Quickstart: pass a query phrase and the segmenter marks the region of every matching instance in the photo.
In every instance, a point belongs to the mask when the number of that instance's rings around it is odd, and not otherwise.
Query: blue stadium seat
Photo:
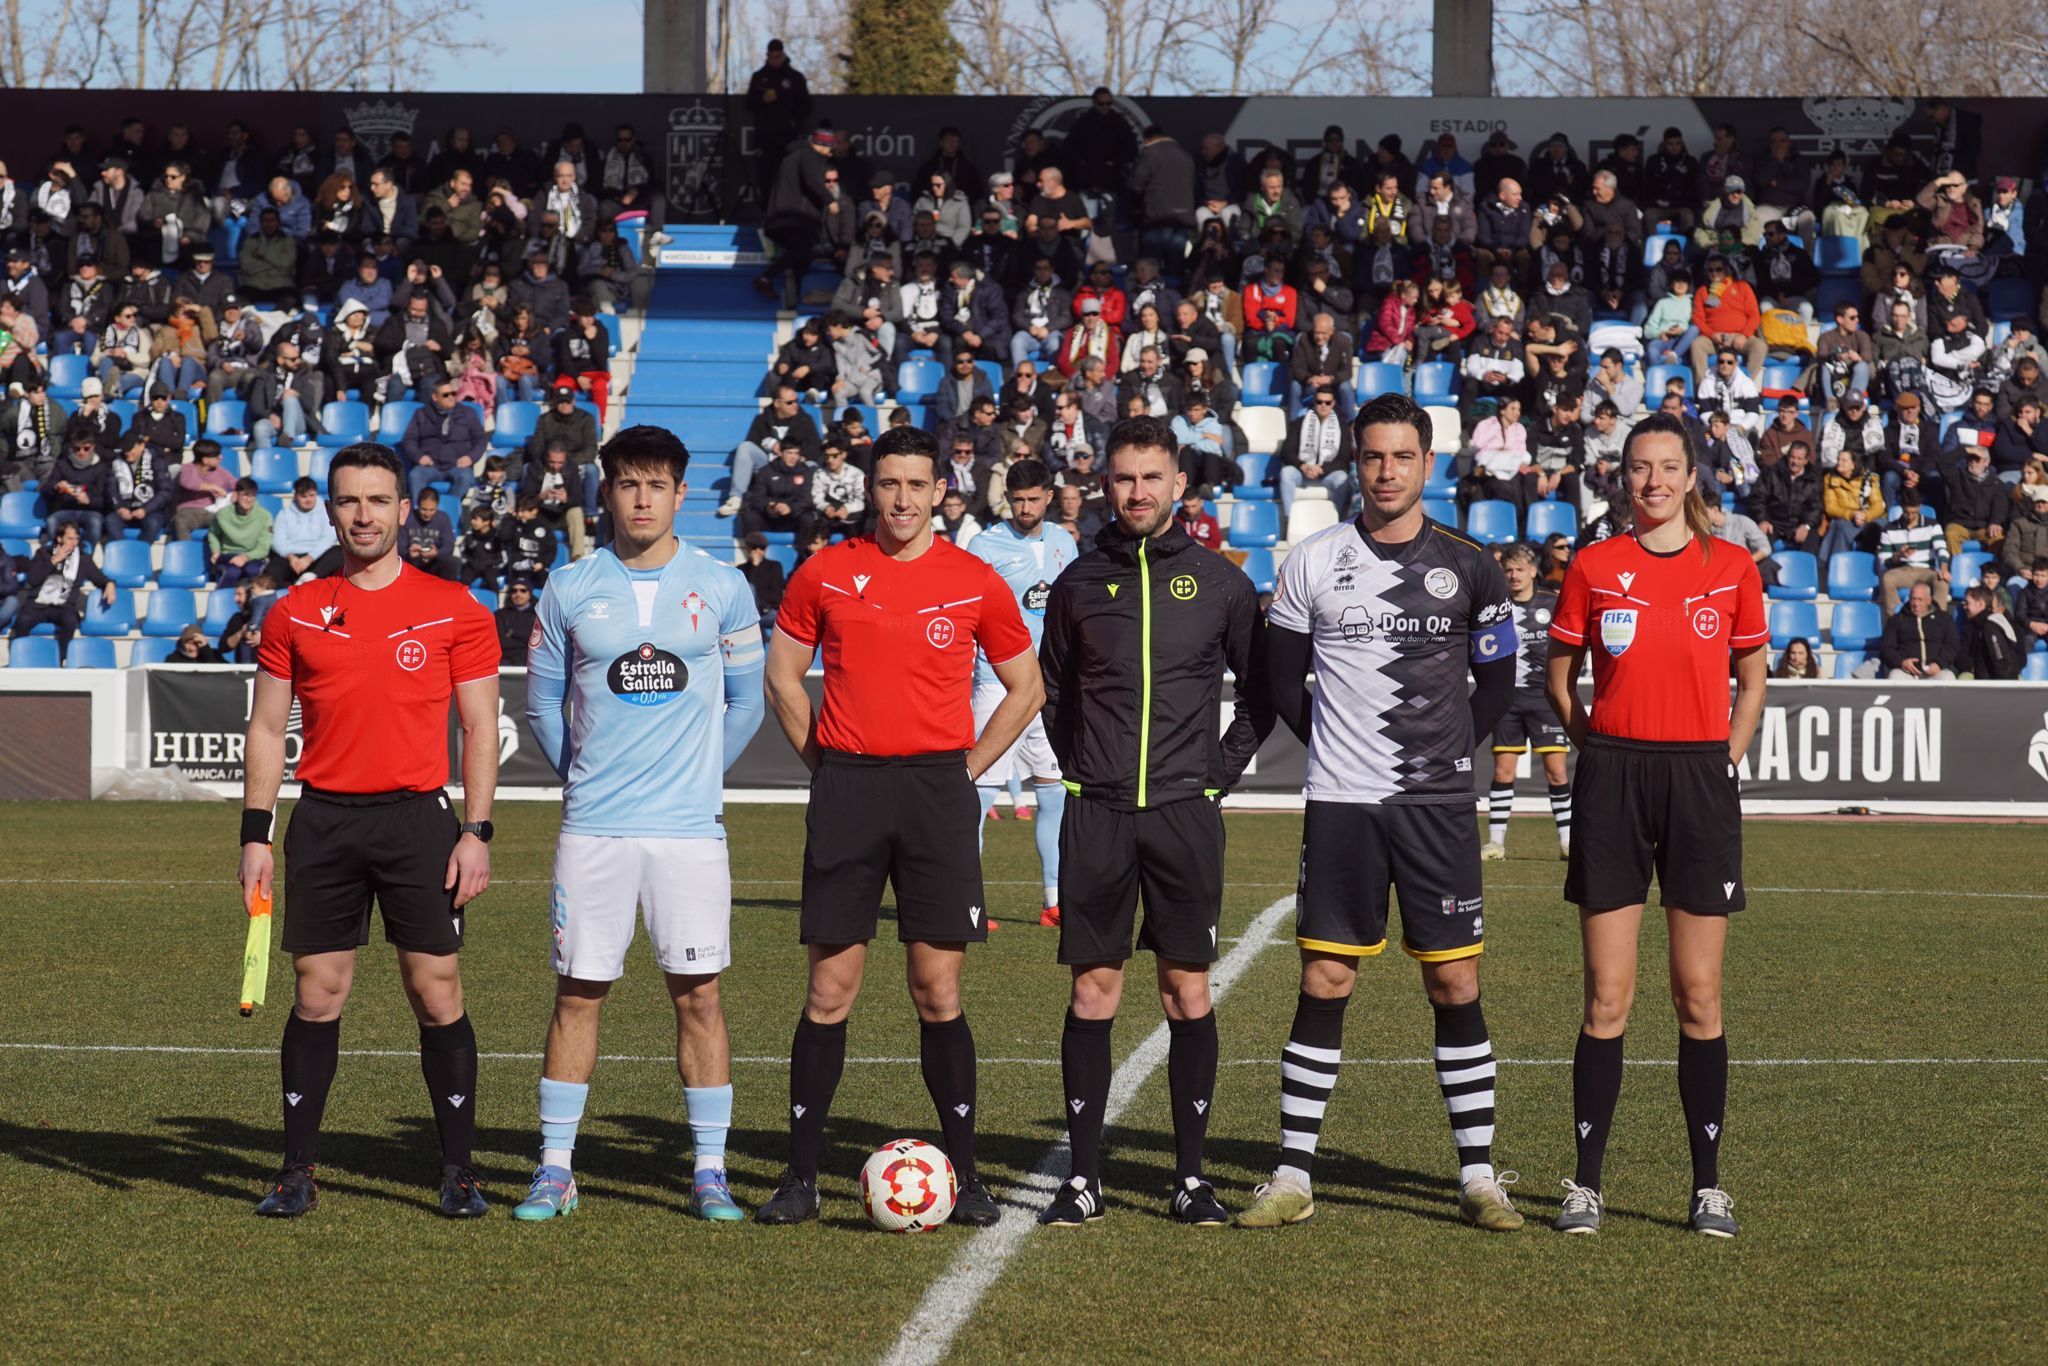
[[[1961,552],[1952,558],[1950,572],[1953,589],[1959,605],[1962,593],[1968,587],[1977,583],[1981,575],[1982,568],[1998,559],[1997,555],[1982,550]]]
[[[1805,638],[1811,645],[1820,639],[1819,619],[1816,604],[1810,601],[1776,601],[1769,604],[1769,620],[1772,650],[1781,650],[1794,638]]]
[[[1796,388],[1802,367],[1797,362],[1766,362],[1759,383],[1762,390],[1792,390]]]
[[[331,449],[321,448],[311,453],[307,477],[313,478],[323,498],[327,491],[331,464],[337,452]]]
[[[12,640],[9,645],[8,664],[10,668],[56,668],[60,666],[58,647],[55,639],[47,636],[30,636]]]
[[[610,354],[614,356],[619,355],[622,345],[622,321],[616,314],[600,312],[597,316],[597,322],[608,332]]]
[[[1858,274],[1862,262],[1862,240],[1853,236],[1821,235],[1815,245],[1813,261],[1824,276],[1846,276]]]
[[[209,406],[205,427],[205,435],[216,441],[225,450],[238,450],[248,443],[246,403],[238,399],[223,399]]]
[[[772,545],[765,548],[766,558],[775,562],[781,567],[786,575],[794,572],[797,564],[797,549],[792,545]]]
[[[64,660],[64,667],[68,669],[113,669],[118,667],[113,642],[109,639],[82,637],[73,638]]]
[[[1868,600],[1839,603],[1835,606],[1830,623],[1830,641],[1836,649],[1861,652],[1883,635],[1883,617],[1877,604]]]
[[[1645,235],[1643,261],[1646,268],[1654,268],[1662,259],[1665,242],[1677,242],[1683,251],[1687,248],[1686,238],[1679,234],[1665,233],[1654,233]]]
[[[1277,503],[1249,501],[1239,503],[1233,510],[1228,536],[1230,546],[1241,548],[1270,548],[1278,542],[1281,530]]]
[[[1422,502],[1423,514],[1432,520],[1453,528],[1458,526],[1457,508],[1454,499],[1450,498],[1425,497]]]
[[[1778,582],[1768,588],[1767,597],[1774,600],[1813,601],[1818,595],[1818,564],[1815,556],[1807,552],[1783,549],[1774,556],[1778,569]]]
[[[298,456],[295,449],[283,447],[272,447],[253,451],[250,456],[251,475],[257,482],[260,491],[265,494],[282,495],[290,492],[298,476]]]
[[[1241,481],[1232,492],[1235,499],[1252,501],[1273,500],[1276,491],[1267,484],[1273,473],[1276,458],[1270,453],[1246,453],[1236,458],[1241,474]]]
[[[1668,382],[1673,379],[1683,380],[1683,392],[1690,398],[1693,394],[1693,376],[1690,366],[1679,364],[1661,364],[1648,367],[1645,382],[1645,403],[1653,412],[1661,402]]]
[[[422,405],[417,400],[398,400],[384,403],[379,411],[376,427],[377,439],[387,445],[395,445],[403,436],[413,416]]]
[[[1530,541],[1542,541],[1554,534],[1562,534],[1569,538],[1575,538],[1578,530],[1578,511],[1574,504],[1554,499],[1532,503],[1527,510],[1527,536]]]
[[[2028,655],[2022,670],[2022,678],[2029,681],[2039,681],[2048,682],[2048,653],[2035,652]]]
[[[1985,307],[1989,316],[2000,319],[2033,316],[2035,297],[2032,284],[2026,278],[1994,278],[1990,284]]]
[[[1514,504],[1505,500],[1483,499],[1472,502],[1467,508],[1466,535],[1482,544],[1502,543],[1516,540],[1518,535],[1517,512]]]
[[[1277,570],[1273,554],[1270,549],[1261,547],[1247,550],[1245,559],[1241,567],[1252,582],[1256,590],[1262,593],[1271,593],[1276,590]]]
[[[1418,405],[1427,406],[1440,402],[1446,405],[1454,397],[1457,368],[1449,362],[1433,361],[1420,364],[1415,369],[1413,398]]]
[[[76,400],[83,380],[91,375],[90,357],[82,354],[67,354],[51,357],[48,363],[47,380],[48,390],[52,397],[67,401]]]
[[[1383,362],[1366,362],[1360,365],[1355,385],[1356,396],[1360,404],[1382,394],[1407,392],[1407,375],[1402,365]]]
[[[162,588],[192,589],[205,586],[207,582],[206,567],[206,547],[201,540],[188,539],[183,541],[173,540],[165,544],[162,565],[157,574],[157,585]]]
[[[370,439],[372,429],[369,405],[357,400],[329,401],[323,405],[320,417],[321,432],[316,436],[316,444],[324,448],[337,449]]]
[[[1868,657],[1864,653],[1837,650],[1834,657],[1835,664],[1833,677],[1839,680],[1853,679],[1857,669],[1861,668]]]
[[[1843,304],[1855,305],[1860,304],[1862,297],[1860,278],[1854,275],[1824,277],[1814,294],[1815,317],[1831,319],[1837,307]]]
[[[1837,553],[1829,560],[1828,571],[1827,596],[1838,602],[1866,602],[1873,599],[1879,585],[1875,556],[1869,552],[1847,551]]]
[[[0,494],[0,536],[31,541],[40,535],[43,519],[35,514],[36,493],[23,491]]]
[[[491,438],[491,446],[503,449],[520,449],[534,432],[542,406],[536,402],[514,400],[499,404],[496,409],[495,428]]]
[[[117,637],[126,636],[136,629],[137,621],[134,595],[125,588],[118,588],[112,606],[103,607],[101,596],[95,592],[88,597],[87,609],[80,629],[84,635],[100,637]]]
[[[150,595],[141,626],[141,633],[146,636],[175,638],[185,627],[198,621],[199,611],[193,590],[185,588],[160,587]]]
[[[1005,381],[1002,363],[993,360],[981,359],[975,362],[977,368],[987,378],[992,392],[1000,394]]]
[[[175,649],[175,640],[171,638],[144,638],[131,642],[129,653],[129,667],[139,667],[147,665],[164,663]]]
[[[200,422],[198,408],[194,402],[184,399],[174,399],[170,405],[171,410],[185,417],[188,442],[200,432]]]
[[[1279,377],[1280,367],[1273,361],[1247,363],[1241,367],[1242,383],[1240,403],[1253,407],[1280,407],[1284,400],[1284,388]]]
[[[905,404],[927,402],[937,391],[944,378],[944,368],[934,360],[919,359],[905,361],[898,369],[897,402]]]
[[[496,591],[488,588],[472,585],[470,591],[474,599],[488,611],[495,612],[500,606],[499,596]]]
[[[25,558],[31,554],[31,547],[29,541],[25,538],[9,537],[0,537],[0,552],[7,555]]]
[[[237,609],[233,590],[216,588],[209,593],[205,612],[201,622],[210,640],[216,640],[227,628],[230,619]]]

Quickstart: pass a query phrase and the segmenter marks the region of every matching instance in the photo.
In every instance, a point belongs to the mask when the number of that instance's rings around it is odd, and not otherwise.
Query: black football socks
[[[444,1026],[420,1025],[420,1052],[422,1072],[429,1090],[441,1142],[443,1166],[470,1167],[476,1130],[475,1098],[478,1069],[477,1043],[467,1014]]]
[[[1576,1045],[1573,1064],[1574,1129],[1577,1152],[1576,1184],[1596,1191],[1600,1189],[1605,1150],[1622,1083],[1624,1035],[1601,1039],[1582,1032]]]
[[[1709,1040],[1694,1039],[1681,1033],[1678,1050],[1678,1082],[1689,1140],[1695,1190],[1718,1188],[1718,1151],[1723,1134],[1728,1083],[1728,1057],[1725,1034]]]
[[[806,1181],[816,1182],[827,1116],[844,1068],[847,1023],[819,1024],[801,1014],[793,1039],[790,1072],[791,1145],[790,1166],[793,1175]]]
[[[1083,1020],[1069,1009],[1062,1038],[1061,1063],[1072,1159],[1071,1176],[1084,1178],[1091,1190],[1100,1189],[1099,1163],[1105,1111],[1111,1079],[1113,1018]]]
[[[316,1023],[304,1019],[292,1011],[286,1019],[280,1050],[286,1167],[314,1165],[318,1138],[325,1107],[338,1064],[339,1019]]]
[[[945,1150],[962,1185],[975,1178],[975,1152],[976,1052],[971,1029],[963,1013],[946,1022],[920,1022],[920,1058],[923,1077],[938,1114]]]
[[[1198,1019],[1168,1019],[1169,1043],[1167,1066],[1176,1153],[1176,1185],[1184,1187],[1190,1179],[1201,1179],[1204,1149],[1219,1060],[1219,1040],[1214,1008]]]

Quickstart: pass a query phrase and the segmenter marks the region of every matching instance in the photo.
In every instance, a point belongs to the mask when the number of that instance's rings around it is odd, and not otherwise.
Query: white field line
[[[1731,1058],[1731,1065],[1753,1067],[1839,1067],[2048,1066],[2048,1057],[1927,1057]],[[80,1044],[28,1041],[0,1041],[0,1052],[67,1054],[120,1054],[273,1057],[277,1047],[236,1047],[156,1044]],[[1417,1057],[1393,1058],[1344,1058],[1342,1066],[1371,1067],[1435,1066],[1431,1058]],[[981,1057],[978,1066],[1058,1067],[1059,1058]],[[846,1058],[848,1066],[919,1066],[922,1059],[912,1056],[874,1056]],[[417,1049],[342,1049],[341,1057],[417,1059]],[[607,1063],[674,1065],[673,1055],[605,1054],[598,1059]],[[1570,1067],[1574,1060],[1569,1058],[1497,1058],[1497,1066]],[[788,1066],[788,1056],[742,1055],[730,1059],[736,1065]],[[540,1052],[480,1052],[479,1059],[494,1061],[541,1061]],[[1246,1058],[1222,1059],[1222,1067],[1278,1066],[1279,1058]],[[1640,1067],[1674,1067],[1674,1059],[1630,1058],[1625,1065]],[[1266,939],[1266,946],[1287,941]]]
[[[918,1307],[910,1314],[892,1350],[883,1359],[886,1366],[922,1366],[942,1360],[990,1287],[997,1281],[1036,1224],[1036,1208],[1063,1180],[1069,1148],[1064,1138],[1051,1147],[1027,1178],[1011,1191],[998,1223],[974,1234],[958,1252],[946,1271],[928,1287]],[[1114,1122],[1167,1057],[1169,1030],[1163,1020],[1115,1070],[1102,1119],[1105,1128]],[[1227,953],[1211,974],[1211,1000],[1220,1002],[1269,943],[1274,929],[1293,908],[1294,897],[1285,895],[1261,912],[1240,942]]]

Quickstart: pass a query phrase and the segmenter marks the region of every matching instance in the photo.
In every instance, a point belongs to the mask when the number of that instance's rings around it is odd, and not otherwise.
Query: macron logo
[[[1199,1115],[1205,1114],[1208,1107],[1208,1100],[1198,1099],[1193,1102],[1193,1106]]]
[[[964,1119],[970,1111],[972,1107],[964,1102],[953,1107],[953,1112]]]
[[[1705,1131],[1710,1140],[1716,1140],[1720,1131],[1720,1126],[1715,1123],[1709,1123],[1705,1125]]]
[[[294,1107],[304,1098],[300,1093],[288,1093],[284,1094],[288,1104]]]
[[[971,906],[968,911],[971,924],[978,927],[982,912],[980,906]]]
[[[1631,593],[1634,579],[1637,575],[1634,571],[1617,574],[1624,594]]]
[[[456,1094],[446,1097],[452,1106],[459,1109],[469,1097],[463,1094]]]
[[[1216,946],[1217,942],[1217,928],[1213,926],[1209,929],[1212,944],[1212,948]]]
[[[1069,1103],[1071,1111],[1077,1115],[1085,1108],[1086,1101],[1082,1099],[1070,1099]]]
[[[329,605],[319,608],[324,624],[331,624],[335,611],[334,606]]]
[[[856,586],[856,594],[863,594],[867,583],[871,580],[871,575],[857,574],[853,576],[853,580]]]
[[[1736,886],[1734,881],[1724,882],[1724,895],[1725,899],[1732,900],[1732,893]]]
[[[1589,1122],[1581,1120],[1577,1124],[1577,1129],[1579,1136],[1583,1139],[1589,1135],[1591,1126]]]
[[[806,1112],[806,1107],[800,1104],[796,1104],[791,1106],[793,1115],[800,1120]]]

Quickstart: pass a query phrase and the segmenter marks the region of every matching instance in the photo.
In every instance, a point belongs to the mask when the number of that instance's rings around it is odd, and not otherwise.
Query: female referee
[[[1623,1035],[1636,984],[1639,928],[1654,868],[1669,926],[1671,987],[1680,1025],[1678,1080],[1693,1162],[1692,1231],[1729,1238],[1739,1230],[1716,1170],[1724,1120],[1728,1062],[1721,1016],[1721,977],[1729,914],[1743,907],[1738,767],[1762,713],[1768,632],[1757,566],[1741,548],[1714,538],[1697,482],[1698,453],[1679,418],[1655,413],[1633,429],[1623,447],[1623,473],[1633,512],[1633,530],[1581,550],[1567,572],[1550,633],[1548,698],[1581,754],[1574,793],[1581,836],[1571,846],[1564,896],[1581,908],[1586,1004],[1572,1069],[1578,1168],[1554,1227],[1571,1235],[1597,1233],[1602,1216],[1601,1164],[1622,1080]],[[1586,653],[1594,655],[1592,714],[1581,705],[1576,685]],[[1731,717],[1728,686],[1731,656],[1736,687]]]

